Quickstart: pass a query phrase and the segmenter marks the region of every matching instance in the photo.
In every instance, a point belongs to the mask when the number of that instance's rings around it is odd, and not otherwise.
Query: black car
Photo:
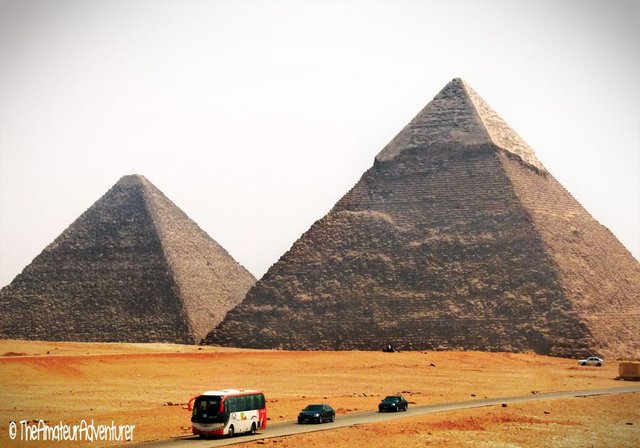
[[[329,405],[325,404],[311,404],[301,411],[298,416],[298,424],[309,423],[318,423],[331,422],[335,421],[335,411]]]
[[[406,411],[408,408],[408,401],[401,395],[392,395],[384,398],[380,403],[378,407],[379,412],[390,411]]]

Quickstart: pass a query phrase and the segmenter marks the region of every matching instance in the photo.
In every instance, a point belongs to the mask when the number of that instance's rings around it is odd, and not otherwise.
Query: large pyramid
[[[374,164],[328,214],[314,224],[253,287],[243,301],[207,337],[204,343],[246,347],[300,349],[379,349],[387,341],[403,349],[469,349],[489,351],[526,351],[563,356],[594,353],[617,357],[640,356],[640,265],[606,228],[596,222],[542,165],[530,147],[461,79],[454,79],[376,156]]]
[[[223,318],[227,311],[240,302],[248,290],[255,282],[255,278],[142,175],[123,176],[112,188],[73,223],[7,286],[0,291],[0,337],[49,340],[197,343]]]

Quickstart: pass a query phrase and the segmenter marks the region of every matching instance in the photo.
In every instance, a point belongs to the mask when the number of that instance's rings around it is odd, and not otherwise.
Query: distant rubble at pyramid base
[[[277,334],[271,334],[267,331],[260,331],[258,326],[244,329],[259,335],[255,339],[239,345],[225,342],[222,337],[212,345],[242,348],[287,350],[296,351],[380,351],[388,344],[401,351],[473,351],[521,353],[532,352],[536,354],[572,358],[598,353],[595,349],[576,339],[551,341],[542,339],[536,335],[534,327],[524,325],[515,330],[522,334],[531,334],[531,338],[522,337],[521,339],[506,337],[514,332],[514,328],[504,329],[504,321],[497,325],[488,321],[471,325],[467,322],[458,323],[452,322],[444,322],[434,323],[431,327],[417,331],[408,324],[407,336],[401,332],[373,331],[354,337],[351,331],[341,337],[330,339],[319,335],[311,335],[284,342]],[[435,336],[418,337],[414,334],[427,334],[431,331]],[[299,335],[304,333],[304,322],[300,322],[299,327],[301,331]],[[441,336],[448,331],[453,335],[449,338]],[[204,340],[202,344],[208,344],[209,340]],[[494,332],[501,336],[495,337]],[[473,338],[474,342],[469,341]]]

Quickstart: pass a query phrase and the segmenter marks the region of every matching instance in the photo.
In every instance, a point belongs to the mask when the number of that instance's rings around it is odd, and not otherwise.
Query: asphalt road
[[[640,393],[640,386],[615,387],[614,388],[532,394],[524,396],[491,398],[492,399],[476,399],[468,401],[418,406],[410,406],[406,412],[390,413],[379,413],[375,411],[367,411],[338,416],[334,423],[300,425],[295,422],[285,422],[268,425],[266,429],[254,435],[239,435],[233,438],[211,439],[202,439],[192,436],[180,437],[162,441],[146,442],[136,445],[140,447],[169,448],[198,448],[226,446],[265,439],[281,437],[292,435],[372,423],[383,422],[441,412],[476,408],[515,403],[577,397],[586,397],[602,395],[634,393]]]

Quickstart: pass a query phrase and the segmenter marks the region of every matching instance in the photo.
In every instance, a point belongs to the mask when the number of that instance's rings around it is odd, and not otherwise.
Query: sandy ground
[[[162,344],[101,344],[0,341],[0,446],[34,446],[9,438],[10,421],[44,420],[53,426],[61,421],[70,425],[79,424],[82,420],[111,425],[134,425],[134,441],[160,439],[190,434],[189,412],[183,408],[189,398],[205,390],[234,387],[262,389],[267,397],[270,422],[293,420],[304,405],[313,402],[328,402],[341,414],[376,408],[378,402],[385,394],[401,392],[415,405],[556,391],[623,386],[630,383],[616,381],[618,363],[612,362],[601,368],[577,366],[577,361],[526,354],[463,352],[408,352],[387,354],[379,352],[299,352],[242,350]],[[518,447],[640,447],[640,394],[617,396],[580,398],[452,412],[386,423],[270,440],[267,444],[280,447],[366,446],[370,448],[387,447]],[[52,446],[41,441],[37,446]],[[242,446],[258,446],[253,442]]]

